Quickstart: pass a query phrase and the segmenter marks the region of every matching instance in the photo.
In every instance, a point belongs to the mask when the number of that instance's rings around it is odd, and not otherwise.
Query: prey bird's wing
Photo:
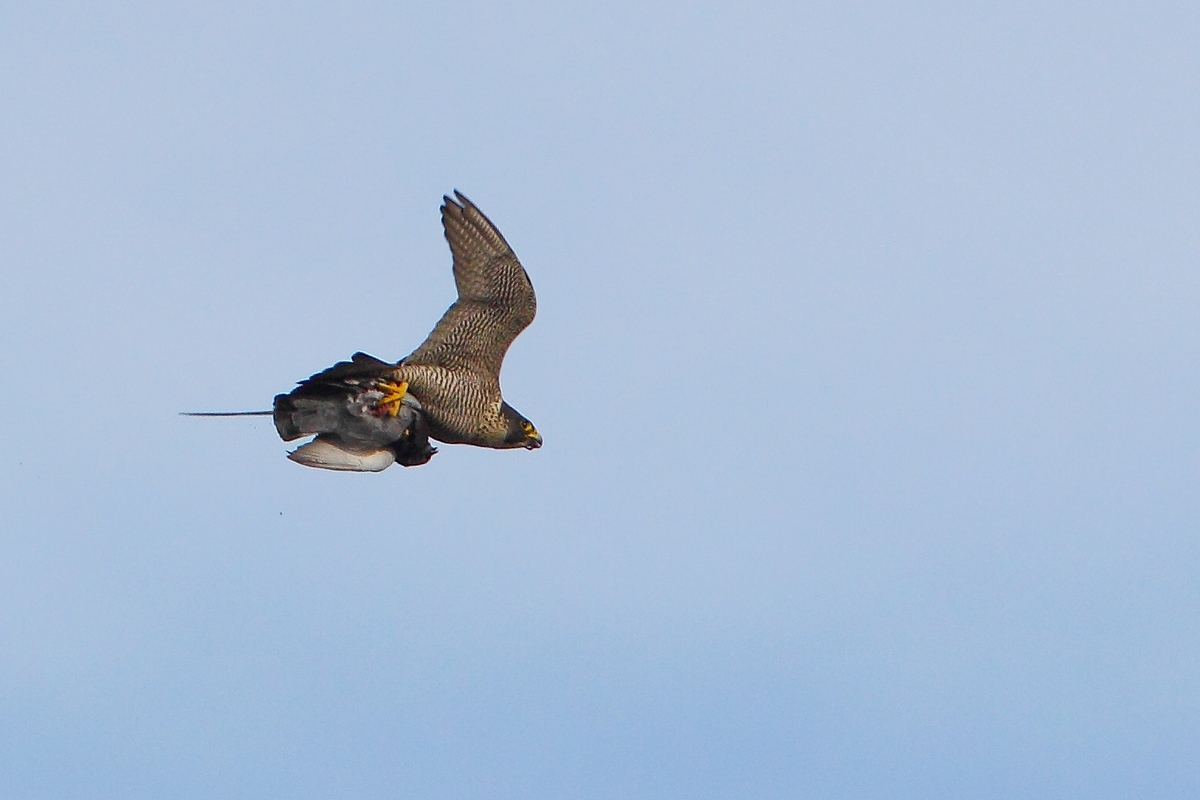
[[[349,361],[337,362],[332,366],[300,382],[294,391],[302,394],[320,390],[323,387],[337,386],[347,381],[376,378],[392,369],[395,365],[361,352],[355,352]]]
[[[469,199],[456,191],[454,200],[445,196],[441,211],[445,235],[453,255],[453,271],[459,298],[445,313],[423,344],[403,361],[410,364],[432,365],[478,372],[497,380],[505,353],[518,334],[533,321],[536,311],[536,297],[528,276],[503,236]]]
[[[395,365],[361,352],[356,352],[349,361],[339,362],[301,382],[293,394],[307,395],[318,394],[342,394],[341,383],[349,380],[376,377],[392,369]],[[269,416],[276,414],[274,410],[223,412],[180,412],[183,416],[210,417]]]

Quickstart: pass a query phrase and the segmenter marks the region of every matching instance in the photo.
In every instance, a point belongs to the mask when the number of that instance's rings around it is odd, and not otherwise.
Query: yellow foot
[[[379,381],[375,387],[385,392],[384,397],[378,401],[377,406],[382,409],[386,410],[389,416],[395,417],[399,412],[402,401],[407,394],[408,382],[404,381],[397,383],[389,381]]]

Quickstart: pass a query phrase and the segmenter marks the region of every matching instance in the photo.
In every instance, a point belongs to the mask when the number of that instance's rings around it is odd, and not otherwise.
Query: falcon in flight
[[[412,354],[394,364],[360,353],[308,378],[289,393],[276,396],[272,412],[242,412],[271,414],[284,442],[315,434],[315,438],[289,454],[290,459],[306,466],[345,471],[380,471],[395,463],[413,467],[428,462],[435,452],[428,439],[493,448],[539,448],[543,440],[532,423],[503,400],[498,375],[511,342],[534,320],[537,299],[527,274],[499,231],[468,198],[456,191],[455,198],[445,197],[441,212],[445,236],[451,249],[458,296],[426,339]]]

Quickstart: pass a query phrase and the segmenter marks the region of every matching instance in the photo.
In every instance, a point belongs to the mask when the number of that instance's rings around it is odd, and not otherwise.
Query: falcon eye
[[[528,421],[523,421],[522,426],[525,432],[528,433],[533,431],[533,425]]]

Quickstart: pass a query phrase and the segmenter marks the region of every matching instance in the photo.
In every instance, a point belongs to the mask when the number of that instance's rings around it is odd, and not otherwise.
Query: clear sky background
[[[6,3],[0,11],[0,406],[0,796],[7,798],[1147,798],[1200,794],[1200,13],[1194,3],[700,3],[512,4],[508,3]],[[504,393],[546,436],[536,453],[445,446],[428,466],[359,476],[304,469],[287,461],[269,420],[181,419],[176,411],[261,408],[300,379],[359,349],[396,360],[417,345],[455,295],[437,205],[455,187],[474,199],[513,244],[539,292],[539,317],[508,354]]]

